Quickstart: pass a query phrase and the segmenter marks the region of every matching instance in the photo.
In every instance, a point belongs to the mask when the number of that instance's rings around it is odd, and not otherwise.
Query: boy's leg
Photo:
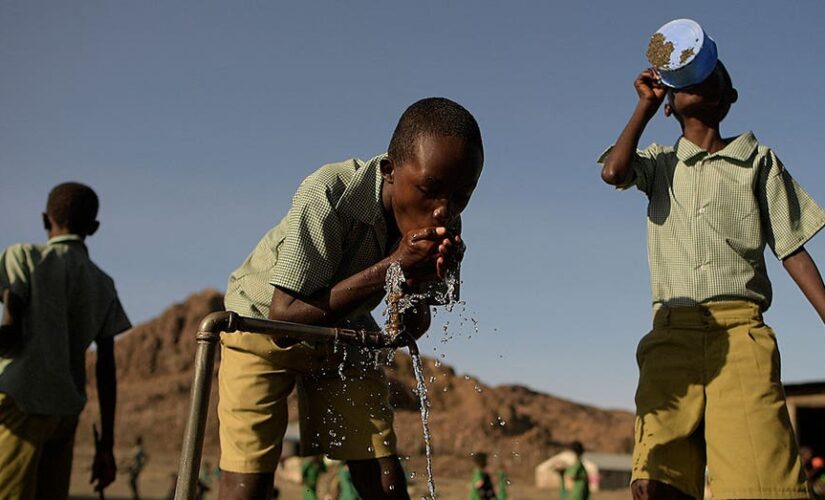
[[[705,457],[702,424],[705,404],[702,366],[704,329],[698,330],[670,323],[668,312],[658,311],[653,330],[640,341],[637,351],[637,357],[640,373],[636,397],[635,443],[633,452],[632,491],[634,498],[702,498],[704,482]]]
[[[21,411],[10,396],[0,392],[0,498],[32,499],[36,497],[38,463],[42,453],[43,443],[53,430],[59,417],[28,415]]]
[[[301,448],[304,455],[324,454],[352,465],[351,473],[356,487],[363,498],[407,498],[405,476],[395,452],[396,439],[393,429],[393,411],[389,402],[389,386],[383,371],[377,367],[374,353],[347,346],[320,346],[316,353],[317,364],[311,372],[299,378],[298,387],[301,418]]]
[[[270,337],[258,334],[240,333],[222,334],[221,362],[218,379],[219,390],[218,413],[221,450],[220,467],[222,471],[219,487],[219,498],[234,499],[268,499],[271,494],[274,473],[281,455],[282,442],[288,422],[287,407],[287,398],[295,385],[294,364],[299,363],[304,356],[300,344],[284,349],[277,347]]]
[[[384,498],[405,500],[409,498],[407,491],[404,471],[397,456],[391,456],[374,459],[347,461],[350,471],[353,483],[362,498],[368,499],[377,498]]]
[[[798,453],[780,379],[780,362],[776,339],[772,330],[763,324],[759,313],[715,334],[713,343],[729,347],[714,349],[726,354],[716,361],[721,365],[720,374],[707,385],[706,435],[708,450],[708,463],[710,487],[714,497],[719,499],[740,498],[785,499],[808,498],[805,476]]]
[[[37,497],[59,500],[68,499],[69,493],[75,435],[78,419],[75,415],[70,417],[54,417],[59,419],[57,426],[52,435],[44,445],[37,471]]]

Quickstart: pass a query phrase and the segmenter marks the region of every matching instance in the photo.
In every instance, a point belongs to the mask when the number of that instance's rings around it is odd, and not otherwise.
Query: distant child
[[[47,244],[18,244],[10,246],[0,254],[0,287],[4,308],[0,337],[0,485],[0,498],[68,498],[74,440],[78,417],[86,402],[85,352],[93,341],[97,347],[96,375],[103,435],[94,457],[92,476],[97,491],[114,481],[116,468],[113,452],[113,430],[116,396],[115,362],[112,338],[131,326],[122,308],[112,280],[89,259],[85,239],[97,231],[98,197],[91,188],[75,182],[57,185],[50,193],[43,222],[49,238]]]
[[[803,245],[825,225],[825,213],[793,179],[772,149],[759,144],[752,132],[723,139],[719,126],[738,96],[726,67],[719,61],[708,77],[698,84],[683,89],[664,88],[653,69],[644,70],[634,81],[639,103],[614,146],[600,158],[603,180],[622,189],[634,185],[648,196],[648,246],[654,310],[653,330],[640,341],[636,355],[640,371],[636,400],[636,433],[632,477],[633,498],[702,498],[706,464],[713,498],[809,498],[780,379],[779,353],[773,331],[763,323],[762,315],[771,304],[772,294],[764,259],[764,246],[768,245],[825,322],[825,287],[817,268]],[[675,116],[683,132],[674,147],[654,145],[637,152],[638,142],[647,123],[665,99],[665,116]]]
[[[508,500],[508,489],[510,482],[508,478],[507,473],[503,466],[499,468],[497,475],[497,500]]]
[[[574,463],[564,471],[563,476],[564,487],[563,489],[566,493],[566,498],[570,500],[588,500],[590,497],[588,474],[582,462],[582,456],[584,452],[583,446],[580,441],[575,441],[570,445],[570,449],[574,452],[576,458]]]
[[[132,498],[136,500],[140,499],[138,483],[139,478],[146,464],[148,457],[143,446],[142,436],[138,436],[136,440],[135,446],[132,452],[132,460],[129,469],[129,483],[132,494]]]
[[[317,455],[303,461],[301,469],[301,473],[303,489],[303,500],[317,500],[317,488],[321,475],[326,472],[327,468],[322,455]]]
[[[389,265],[397,262],[405,274],[408,287],[414,291],[445,278],[448,269],[457,267],[464,245],[460,235],[460,216],[472,195],[482,171],[483,149],[478,123],[464,107],[445,98],[428,98],[412,104],[402,115],[390,141],[388,152],[365,162],[355,159],[323,166],[302,182],[283,221],[266,233],[244,263],[230,276],[225,297],[226,308],[242,315],[307,324],[379,329],[369,312],[381,303]],[[405,477],[397,456],[387,379],[372,355],[359,349],[323,343],[303,342],[289,346],[275,343],[270,337],[248,333],[222,334],[218,411],[221,448],[220,494],[224,498],[267,498],[287,425],[287,397],[297,384],[301,425],[301,449],[304,454],[325,454],[331,458],[346,461],[357,489],[363,498],[408,498]],[[430,325],[429,305],[422,302],[404,314],[406,331],[419,338]]]
[[[350,471],[346,463],[343,463],[339,466],[332,499],[337,500],[358,500],[361,498],[358,493],[353,483]]]
[[[472,472],[471,479],[470,500],[496,499],[496,494],[490,474],[486,471],[488,457],[486,453],[478,452],[473,455],[473,461],[475,466]]]

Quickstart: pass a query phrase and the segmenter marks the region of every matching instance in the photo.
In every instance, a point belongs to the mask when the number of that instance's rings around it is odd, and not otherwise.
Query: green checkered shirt
[[[232,273],[229,279],[225,301],[226,308],[250,317],[267,318],[274,285],[307,297],[322,289],[330,287],[376,263],[387,255],[387,228],[381,198],[382,179],[379,163],[386,155],[380,155],[366,162],[356,159],[325,165],[305,179],[296,192],[289,212],[279,224],[267,232],[241,266]],[[375,328],[375,323],[367,313],[380,303],[382,294],[367,301],[350,319],[358,319],[358,327]]]
[[[744,299],[753,301],[768,309],[773,295],[764,260],[764,251],[766,243],[780,260],[799,248],[825,225],[825,213],[794,180],[771,149],[759,144],[752,132],[747,132],[733,140],[722,150],[712,155],[682,137],[673,148],[654,144],[636,153],[632,166],[635,175],[633,181],[622,189],[634,184],[648,196],[648,254],[654,305],[681,306],[720,300]],[[597,160],[603,163],[610,149]]]
[[[110,337],[129,329],[131,325],[121,305],[112,279],[89,259],[87,249],[81,237],[74,235],[52,237],[47,244],[18,244],[10,246],[0,254],[0,292],[7,289],[19,298],[25,306],[22,319],[24,341],[21,351],[8,358],[0,357],[0,392],[9,394],[24,412],[32,414],[57,415],[78,415],[86,404],[85,354],[92,341]]]

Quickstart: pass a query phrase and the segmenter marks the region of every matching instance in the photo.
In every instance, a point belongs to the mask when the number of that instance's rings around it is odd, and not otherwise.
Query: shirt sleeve
[[[757,196],[766,242],[778,259],[784,259],[802,246],[825,226],[825,212],[793,178],[773,151],[769,149],[759,160],[760,171],[757,186]]]
[[[0,254],[0,301],[2,301],[2,293],[7,289],[21,300],[25,304],[29,303],[31,281],[29,261],[24,245],[18,244],[9,247]]]
[[[287,216],[288,228],[283,242],[279,249],[276,263],[270,280],[270,284],[307,296],[331,285],[342,259],[343,237],[342,225],[337,214],[325,184],[314,176],[310,176],[303,182],[294,196],[292,205]]]
[[[657,163],[657,157],[664,152],[664,148],[656,144],[652,144],[648,148],[641,150],[637,150],[632,159],[631,167],[633,174],[632,178],[624,185],[616,186],[617,190],[625,190],[634,185],[641,191],[650,196]],[[603,165],[608,156],[612,151],[614,146],[612,145],[601,154],[597,160],[598,164]]]
[[[99,339],[112,337],[125,331],[132,327],[131,323],[127,316],[117,295],[114,298],[108,309],[105,320],[97,337]]]

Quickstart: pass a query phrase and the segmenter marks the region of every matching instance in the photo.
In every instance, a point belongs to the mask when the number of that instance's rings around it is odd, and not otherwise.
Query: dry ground
[[[170,491],[172,478],[177,466],[173,461],[174,457],[151,457],[140,479],[141,497],[147,499],[165,499]],[[88,483],[92,449],[76,449],[71,491],[72,498],[93,500],[98,498]],[[464,479],[441,478],[437,477],[438,498],[445,500],[463,500],[468,498],[468,481]],[[556,499],[559,497],[557,491],[541,490],[523,482],[515,481],[510,487],[510,500]],[[116,482],[106,490],[106,498],[112,500],[132,498],[128,483],[127,467],[124,462],[120,467],[121,472]],[[281,491],[281,500],[301,500],[301,488],[297,484],[281,480],[277,483]],[[594,495],[594,500],[616,500],[630,498],[629,489],[601,492]],[[426,493],[426,485],[422,480],[411,484],[411,497],[415,499]],[[206,499],[217,499],[216,491],[211,491],[206,495]],[[127,453],[120,453],[123,458],[127,457]],[[210,460],[213,465],[216,461]],[[327,483],[322,483],[325,488]]]

